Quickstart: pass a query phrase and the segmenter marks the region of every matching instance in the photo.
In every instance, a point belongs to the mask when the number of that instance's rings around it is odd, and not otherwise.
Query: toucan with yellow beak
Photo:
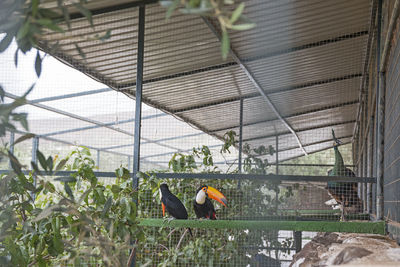
[[[201,185],[196,192],[196,197],[193,203],[195,213],[198,218],[205,218],[213,220],[217,219],[216,218],[216,212],[213,204],[209,198],[211,198],[217,201],[226,207],[227,207],[227,201],[225,197],[221,192],[211,186]]]
[[[176,219],[188,219],[188,214],[186,209],[182,202],[174,195],[171,193],[167,185],[168,184],[161,184],[160,187],[160,194],[162,206],[163,216],[165,216],[165,210],[167,210],[170,215]],[[190,234],[191,234],[192,237],[193,235],[190,228],[188,228]]]

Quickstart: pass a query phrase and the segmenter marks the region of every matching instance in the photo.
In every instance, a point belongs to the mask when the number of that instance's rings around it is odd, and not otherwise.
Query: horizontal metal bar
[[[85,91],[77,93],[68,94],[50,97],[47,97],[38,99],[30,100],[31,103],[39,103],[48,101],[52,101],[70,98],[75,97],[84,96],[89,95],[96,94],[113,91],[113,89],[109,88],[105,88],[101,89],[98,89],[89,91]]]
[[[361,31],[348,34],[319,41],[302,45],[295,47],[265,54],[259,56],[255,56],[250,58],[247,58],[244,60],[245,62],[272,57],[284,54],[291,53],[298,51],[304,50],[321,46],[338,42],[356,38],[363,36],[368,34],[368,30],[363,30],[365,31]]]
[[[72,174],[76,173],[76,171],[60,171],[52,173],[44,172],[46,171],[41,171],[41,176],[49,176],[66,177],[70,176]],[[96,177],[109,178],[116,178],[116,176],[115,172],[94,172],[94,173]],[[0,170],[0,174],[8,173],[11,171],[9,170]],[[33,171],[31,170],[27,170],[22,172],[25,174],[28,174]]]
[[[352,182],[375,183],[377,178],[371,177],[355,177],[333,176],[314,176],[292,175],[279,175],[271,174],[267,175],[245,174],[232,174],[210,173],[161,173],[155,172],[153,173],[157,178],[164,179],[172,178],[179,179],[231,179],[236,180],[240,179],[244,180],[257,180],[280,181],[300,181],[323,182],[333,181],[344,182]]]
[[[125,3],[120,4],[111,6],[98,8],[96,9],[90,9],[92,16],[98,15],[105,14],[112,12],[123,10],[136,7],[157,3],[159,1],[157,0],[142,0],[140,1],[132,1]],[[85,17],[83,14],[79,13],[73,13],[69,15],[71,20],[83,18]]]
[[[104,127],[102,126],[94,125],[92,126],[82,127],[69,129],[65,130],[47,133],[42,135],[43,136],[51,136],[55,135],[68,133],[86,130]],[[134,121],[133,117],[132,119],[123,120],[116,122],[118,121],[108,122],[104,123],[104,124],[109,126],[123,124],[131,122],[135,122]],[[169,115],[165,113],[161,113],[159,114],[144,116],[142,119],[142,120],[155,118],[158,117],[166,116]]]
[[[320,108],[309,110],[303,112],[299,112],[291,114],[284,116],[285,119],[290,119],[305,115],[307,115],[318,112],[331,110],[336,108],[350,106],[350,105],[359,104],[359,99],[351,101],[335,104],[337,105],[332,105],[328,107]],[[269,119],[265,120],[261,120],[248,123],[244,123],[243,126],[249,126],[258,124],[263,123],[267,123],[275,121],[279,121],[276,119]],[[209,132],[213,133],[221,131],[226,131],[234,128],[238,128],[240,125],[236,124],[234,125],[233,125],[221,128],[214,129]]]
[[[143,81],[143,84],[146,84],[161,81],[177,78],[181,77],[209,71],[225,68],[236,65],[238,64],[235,62],[229,62],[217,65],[202,68],[189,71],[182,72],[163,76],[155,78],[148,79]],[[133,83],[118,84],[118,89],[123,92],[126,91],[126,88],[136,86],[136,82],[131,82]]]
[[[153,140],[150,142],[146,141],[141,143],[141,145],[152,143],[156,142],[156,143],[173,140],[180,139],[197,136],[201,135],[205,135],[207,133],[202,132],[201,133],[197,133],[191,134],[183,135],[172,137],[165,138]],[[124,147],[129,147],[135,145],[132,143],[128,144],[120,145],[105,147],[102,148],[106,150],[121,148]]]
[[[325,124],[317,126],[310,127],[296,130],[296,132],[303,132],[318,129],[323,128],[336,126],[346,124],[354,123],[356,122],[355,120],[351,120],[351,121],[338,122],[334,123]],[[273,134],[262,136],[245,139],[243,141],[247,142],[257,140],[274,137],[277,135],[279,136],[284,135],[288,135],[292,133],[288,131],[285,132],[277,133],[278,134]],[[305,146],[307,145],[302,145]]]
[[[334,78],[322,80],[314,81],[303,84],[296,85],[285,87],[279,88],[272,90],[264,91],[269,96],[273,94],[282,93],[299,89],[320,85],[327,84],[339,81],[361,77],[362,76],[359,72],[355,74],[352,74]],[[172,110],[173,114],[200,109],[205,107],[209,107],[227,103],[230,103],[240,101],[240,98],[247,99],[262,97],[258,92],[256,93],[251,93],[240,96],[231,97],[218,100],[211,102],[203,103],[195,104],[197,105]]]

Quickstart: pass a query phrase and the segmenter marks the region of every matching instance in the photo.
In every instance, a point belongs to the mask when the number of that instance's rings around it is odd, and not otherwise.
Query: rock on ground
[[[302,250],[293,257],[293,261],[289,266],[293,267],[337,266],[335,265],[346,266],[400,266],[400,246],[393,240],[385,236],[372,234],[337,233],[320,233],[313,238],[311,242],[307,243]]]

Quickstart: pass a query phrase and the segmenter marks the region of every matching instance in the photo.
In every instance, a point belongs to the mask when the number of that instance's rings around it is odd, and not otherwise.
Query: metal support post
[[[14,132],[10,132],[10,150],[11,154],[14,154],[14,146],[15,138],[15,134]],[[11,165],[11,160],[9,160],[9,166],[10,170],[12,168]]]
[[[385,108],[385,80],[384,75],[382,72],[379,76],[379,96],[378,119],[378,124],[377,133],[378,137],[377,150],[377,220],[383,220],[384,210],[384,177],[384,130]]]
[[[372,177],[373,175],[373,143],[374,129],[373,125],[374,121],[374,115],[370,116],[370,127],[368,135],[368,143],[367,141],[368,147],[368,159],[367,163],[368,167],[367,173],[367,177]],[[367,187],[367,213],[372,213],[372,184],[368,182]]]
[[[278,145],[279,137],[277,134],[275,137],[275,147],[276,163],[276,175],[280,174],[279,173],[279,149]],[[276,207],[276,211],[278,211],[278,206],[279,194],[277,190],[275,193]]]
[[[128,162],[127,167],[128,165],[128,170],[131,170],[132,164],[131,160],[131,156],[128,156]]]
[[[300,252],[302,248],[302,231],[295,231],[293,232],[294,236],[294,242],[296,253]]]
[[[368,168],[368,163],[367,146],[367,140],[365,140],[363,158],[364,165],[363,168],[363,177],[369,177],[367,176]],[[363,206],[364,212],[367,212],[367,183],[362,183],[363,197]]]
[[[242,173],[242,158],[243,140],[243,110],[244,100],[242,97],[240,100],[240,105],[239,124],[239,149],[238,162],[238,169],[239,173]],[[238,183],[238,189],[240,189],[241,185],[241,181],[239,178]]]
[[[139,179],[138,175],[140,162],[140,145],[141,123],[142,101],[143,72],[144,50],[144,42],[145,20],[145,5],[139,7],[138,45],[137,52],[137,63],[136,70],[137,68],[136,79],[136,88],[135,97],[136,101],[135,108],[135,125],[134,140],[133,163],[132,179],[133,181],[133,190],[137,192],[139,184]],[[132,267],[136,266],[136,262],[135,247],[131,252],[131,257],[129,262],[129,266]],[[138,199],[136,196],[134,200],[137,205],[138,203]]]
[[[377,44],[377,92],[376,96],[377,118],[377,134],[376,138],[377,142],[376,144],[377,150],[376,159],[377,157],[377,176],[376,209],[377,220],[383,220],[384,208],[383,190],[384,174],[383,172],[384,168],[383,164],[384,148],[384,118],[385,96],[385,82],[383,73],[380,72],[380,68],[381,46],[381,32],[382,10],[382,0],[379,0],[378,7]]]
[[[280,136],[276,135],[275,140],[275,148],[276,162],[275,160],[276,166],[276,173],[278,176],[279,172],[279,149],[278,145],[279,137]]]

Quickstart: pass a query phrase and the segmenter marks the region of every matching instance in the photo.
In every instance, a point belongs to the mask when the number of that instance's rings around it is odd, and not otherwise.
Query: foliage
[[[50,156],[46,157],[39,151],[37,152],[38,164],[31,162],[33,171],[28,173],[25,168],[9,150],[2,151],[2,156],[9,158],[12,168],[9,173],[2,175],[0,181],[0,266],[44,266],[65,265],[71,263],[79,265],[91,259],[97,264],[109,266],[119,266],[126,265],[128,258],[128,249],[132,249],[131,240],[143,240],[143,233],[137,225],[137,205],[132,201],[133,191],[129,173],[126,169],[120,168],[116,170],[116,178],[113,183],[106,186],[99,182],[94,173],[95,164],[87,148],[80,147],[75,150],[65,159],[59,160]],[[1,104],[0,109],[1,126],[8,130],[16,129],[14,123],[19,123],[27,130],[26,114],[15,113],[14,109],[22,105],[26,95],[9,104]],[[70,176],[57,177],[52,181],[47,180],[44,175],[58,176],[57,172],[64,169],[73,172]],[[29,134],[18,138],[14,144],[21,142],[35,135]],[[5,132],[0,132],[0,136],[4,136]]]
[[[256,25],[249,21],[243,14],[245,3],[242,2],[233,9],[232,8],[235,4],[235,0],[160,0],[161,5],[167,7],[167,18],[170,18],[175,9],[184,14],[192,14],[206,17],[215,18],[218,22],[221,28],[222,33],[221,42],[221,51],[223,59],[226,59],[230,48],[230,41],[228,33],[228,29],[233,30],[247,30],[252,28]]]

